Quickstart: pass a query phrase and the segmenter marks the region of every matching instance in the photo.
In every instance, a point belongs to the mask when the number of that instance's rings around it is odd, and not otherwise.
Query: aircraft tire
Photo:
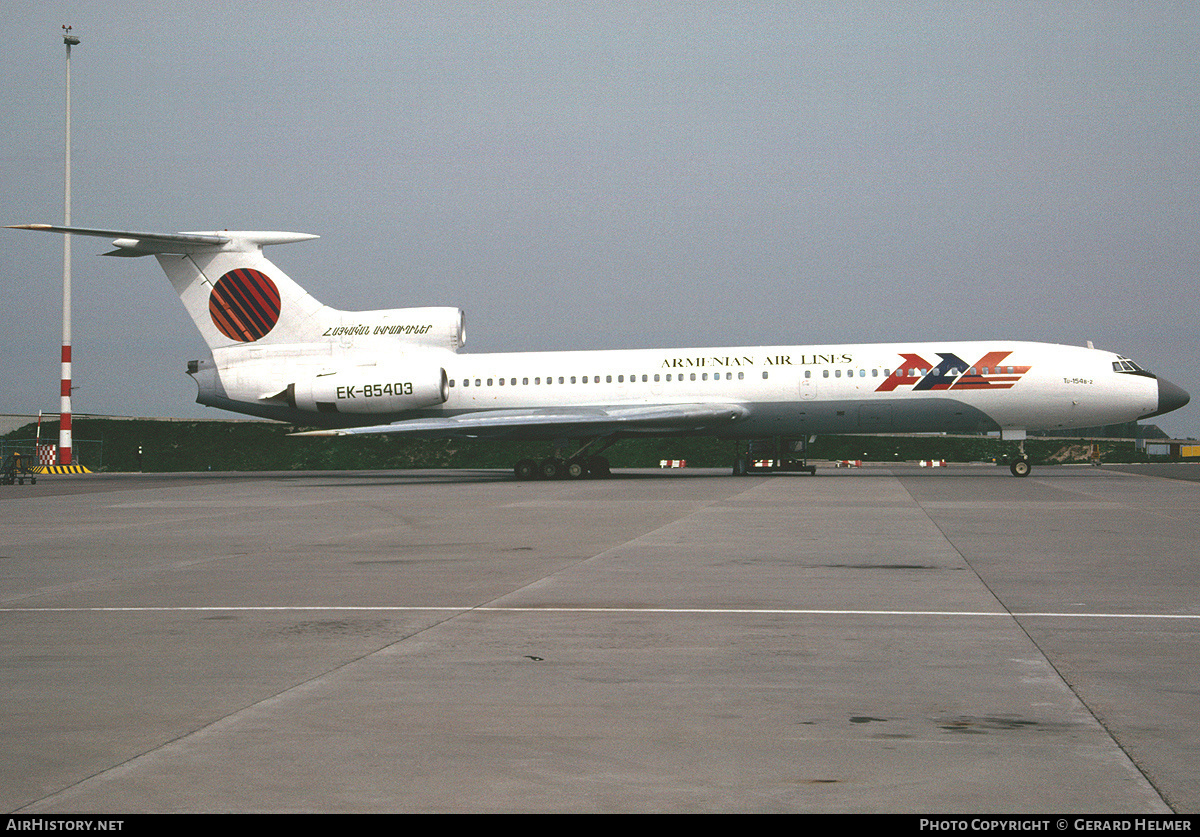
[[[539,467],[539,476],[543,479],[559,479],[563,477],[564,473],[563,460],[552,457],[542,461]]]
[[[1013,460],[1010,466],[1010,471],[1014,477],[1027,477],[1031,471],[1031,466],[1028,459],[1023,457],[1018,459]]]
[[[585,462],[581,460],[574,459],[569,461],[565,465],[565,476],[570,479],[580,479],[588,475],[588,469]]]
[[[531,480],[536,479],[539,475],[538,465],[534,460],[528,459],[521,459],[514,465],[514,474],[518,480]]]
[[[737,456],[733,466],[733,476],[746,476],[749,472],[748,470],[749,466],[748,457],[742,456]]]

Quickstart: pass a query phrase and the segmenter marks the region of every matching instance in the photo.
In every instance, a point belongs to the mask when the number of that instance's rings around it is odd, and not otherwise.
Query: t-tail
[[[409,308],[359,312],[340,311],[320,303],[263,255],[263,246],[298,242],[318,238],[311,234],[274,231],[234,231],[155,233],[32,224],[12,228],[111,238],[114,249],[104,255],[124,257],[155,256],[211,350],[216,351],[251,344],[262,346],[332,343],[343,346],[372,337],[456,351],[465,342],[465,323],[462,311],[456,308]]]

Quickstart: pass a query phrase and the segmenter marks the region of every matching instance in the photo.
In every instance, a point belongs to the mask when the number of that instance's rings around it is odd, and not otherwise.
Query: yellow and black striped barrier
[[[40,465],[29,468],[31,472],[42,474],[84,474],[92,472],[82,465],[53,465],[49,466]]]

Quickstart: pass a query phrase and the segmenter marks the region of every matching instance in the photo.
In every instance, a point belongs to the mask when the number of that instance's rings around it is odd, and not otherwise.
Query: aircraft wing
[[[470,412],[448,417],[413,419],[380,425],[300,432],[293,436],[336,436],[370,434],[404,434],[434,438],[452,436],[511,438],[547,438],[585,436],[603,436],[620,432],[638,434],[669,434],[674,432],[715,430],[746,418],[750,411],[745,405],[734,403],[690,403],[640,406],[612,406],[515,409]]]

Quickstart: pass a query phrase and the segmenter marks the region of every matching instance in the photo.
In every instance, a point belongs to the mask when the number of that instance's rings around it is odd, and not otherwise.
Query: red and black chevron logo
[[[210,315],[215,325],[227,337],[238,342],[250,342],[260,339],[270,332],[278,321],[281,307],[280,296],[277,286],[263,273],[248,267],[227,272],[216,283],[210,295],[209,303]]]

